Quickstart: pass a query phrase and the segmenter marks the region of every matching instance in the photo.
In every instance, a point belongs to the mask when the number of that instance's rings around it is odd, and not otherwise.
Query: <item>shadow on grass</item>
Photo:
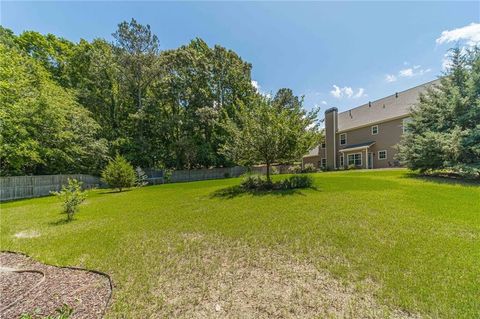
[[[210,198],[219,198],[230,199],[244,195],[263,196],[267,195],[286,196],[293,195],[297,195],[306,196],[301,191],[302,189],[273,190],[255,190],[245,189],[238,185],[235,186],[231,186],[226,188],[224,188],[217,190],[211,194]],[[305,189],[318,190],[318,189],[314,187],[307,188]]]
[[[128,192],[129,192],[133,189],[123,189],[121,192],[117,189],[106,189],[98,193],[101,194],[118,194]]]
[[[58,226],[67,224],[73,221],[73,220],[70,221],[64,218],[62,219],[60,219],[56,221],[49,222],[48,224],[52,226]]]
[[[446,176],[424,175],[417,173],[410,172],[406,174],[404,178],[408,178],[413,179],[425,181],[441,184],[460,185],[465,186],[480,187],[480,180],[476,179],[469,179],[463,178],[456,176]]]

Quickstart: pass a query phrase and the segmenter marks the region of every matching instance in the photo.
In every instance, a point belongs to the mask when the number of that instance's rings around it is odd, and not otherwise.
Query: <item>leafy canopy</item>
[[[238,124],[234,121],[229,121],[224,127],[231,137],[224,144],[222,149],[223,153],[234,161],[245,165],[260,164],[267,164],[267,178],[270,182],[270,165],[279,162],[289,162],[297,160],[317,143],[320,137],[318,127],[316,122],[318,110],[307,112],[303,109],[301,100],[297,99],[299,103],[279,103],[264,96],[258,95],[248,104],[240,104],[236,115],[239,120]]]

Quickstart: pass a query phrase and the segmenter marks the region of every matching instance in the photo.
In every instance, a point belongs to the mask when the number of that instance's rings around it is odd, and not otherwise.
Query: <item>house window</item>
[[[371,127],[371,134],[373,135],[377,135],[378,133],[378,125],[375,125]]]
[[[387,152],[386,150],[382,150],[378,152],[378,158],[379,160],[383,160],[387,159]]]
[[[322,158],[321,161],[321,167],[324,168],[326,167],[326,158]]]
[[[404,118],[402,122],[402,127],[403,133],[406,133],[408,129],[407,124],[413,120],[409,117],[408,118]]]
[[[362,166],[362,158],[361,153],[357,153],[353,154],[348,154],[347,160],[348,158],[348,163],[349,167],[351,165],[358,166]]]
[[[346,133],[342,133],[341,135],[340,133],[340,145],[344,145],[347,144],[347,135]]]
[[[340,157],[340,167],[344,167],[344,154],[341,154]]]
[[[325,149],[326,145],[324,142],[322,143],[321,144],[321,148],[324,149]]]

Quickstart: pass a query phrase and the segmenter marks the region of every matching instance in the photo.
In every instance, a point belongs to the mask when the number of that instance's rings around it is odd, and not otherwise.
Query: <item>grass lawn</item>
[[[231,179],[152,186],[120,193],[110,193],[105,190],[91,191],[73,223],[61,223],[60,204],[54,197],[25,200],[1,204],[1,249],[21,251],[46,263],[86,267],[110,273],[115,284],[113,303],[108,312],[107,317],[145,318],[150,317],[329,317],[390,317],[480,318],[480,187],[475,185],[447,183],[415,177],[404,170],[380,171],[353,171],[314,174],[316,189],[256,194],[237,194],[227,188],[239,183],[239,179]],[[38,232],[39,236],[32,238],[18,238],[14,235],[22,232],[26,234]]]

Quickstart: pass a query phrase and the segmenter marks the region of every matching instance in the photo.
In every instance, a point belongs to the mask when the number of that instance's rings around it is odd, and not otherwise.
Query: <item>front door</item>
[[[372,169],[373,167],[373,153],[369,152],[368,155],[368,169]]]

